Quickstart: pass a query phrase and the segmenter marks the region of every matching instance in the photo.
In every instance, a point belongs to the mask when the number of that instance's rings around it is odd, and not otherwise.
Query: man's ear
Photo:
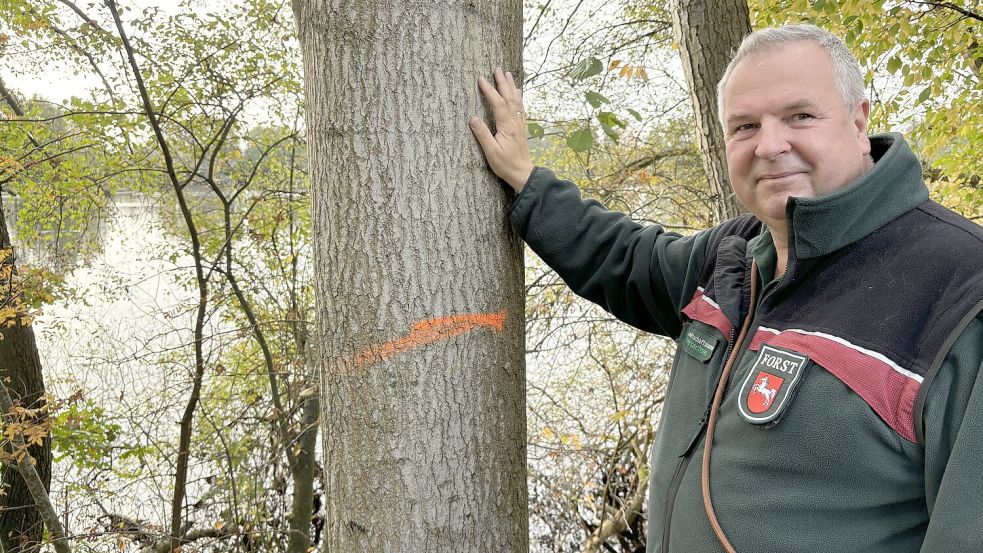
[[[868,99],[864,99],[854,110],[852,115],[854,124],[857,130],[857,138],[860,144],[863,155],[870,154],[871,148],[869,139],[867,135],[868,122],[869,118],[870,103]]]

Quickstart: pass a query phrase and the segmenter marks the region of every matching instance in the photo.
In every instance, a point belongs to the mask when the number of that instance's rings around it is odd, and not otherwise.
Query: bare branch
[[[114,105],[119,103],[117,98],[108,80],[102,72],[92,54],[77,45],[68,34],[67,32],[55,25],[51,24],[49,28],[57,34],[63,37],[70,48],[87,59],[95,72],[102,81]],[[64,3],[73,7],[88,24],[95,29],[101,31],[102,30],[95,22],[88,18],[73,3],[65,1]],[[33,15],[40,16],[34,8],[28,5],[28,8]]]

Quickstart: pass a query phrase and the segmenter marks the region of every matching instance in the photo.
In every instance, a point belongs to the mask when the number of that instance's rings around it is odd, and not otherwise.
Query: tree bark
[[[716,86],[743,37],[751,32],[747,0],[676,0],[673,12],[674,30],[689,89],[689,93],[700,141],[700,150],[710,189],[714,198],[715,218],[720,223],[745,211],[734,195],[729,180],[725,151],[724,135],[718,119]]]
[[[505,218],[510,197],[487,169],[467,125],[468,115],[482,112],[475,78],[499,64],[521,76],[521,2],[517,0],[473,0],[443,4],[410,0],[294,0],[304,64],[315,267],[317,366],[320,372],[326,497],[325,551],[438,552],[478,551],[525,552],[528,547],[527,489],[525,472],[524,311],[522,245]]]
[[[13,400],[26,408],[38,408],[43,405],[45,389],[35,335],[29,323],[19,313],[11,320],[4,320],[0,326],[0,378],[6,385]],[[0,551],[26,553],[39,551],[42,537],[42,518],[29,488],[15,465],[4,465],[1,486],[6,493],[0,497]],[[14,306],[15,310],[22,291],[17,290],[15,258],[0,202],[0,252],[6,252],[1,262],[4,268],[9,268],[9,277],[1,283],[2,291],[0,307]],[[41,446],[31,446],[27,451],[36,461],[35,468],[45,489],[49,489],[51,473],[51,440],[46,438]]]

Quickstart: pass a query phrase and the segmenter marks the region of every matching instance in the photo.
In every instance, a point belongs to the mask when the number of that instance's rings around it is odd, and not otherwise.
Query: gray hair
[[[731,60],[717,87],[717,95],[718,117],[725,132],[726,128],[724,117],[724,101],[723,92],[736,66],[747,57],[774,49],[789,43],[804,41],[815,43],[824,49],[831,60],[835,86],[845,106],[851,110],[857,107],[866,97],[862,71],[857,60],[846,46],[839,38],[825,30],[810,24],[796,24],[781,27],[762,29],[746,36]]]

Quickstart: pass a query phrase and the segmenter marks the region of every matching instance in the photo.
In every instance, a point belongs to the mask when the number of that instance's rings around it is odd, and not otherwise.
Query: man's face
[[[831,61],[823,48],[810,42],[796,42],[745,58],[735,68],[723,92],[725,103],[725,140],[729,174],[736,196],[753,214],[774,230],[785,231],[785,208],[788,197],[812,197],[838,189],[862,174],[867,166],[864,156],[871,151],[866,129],[869,104],[866,100],[852,110],[847,109],[835,87]]]

